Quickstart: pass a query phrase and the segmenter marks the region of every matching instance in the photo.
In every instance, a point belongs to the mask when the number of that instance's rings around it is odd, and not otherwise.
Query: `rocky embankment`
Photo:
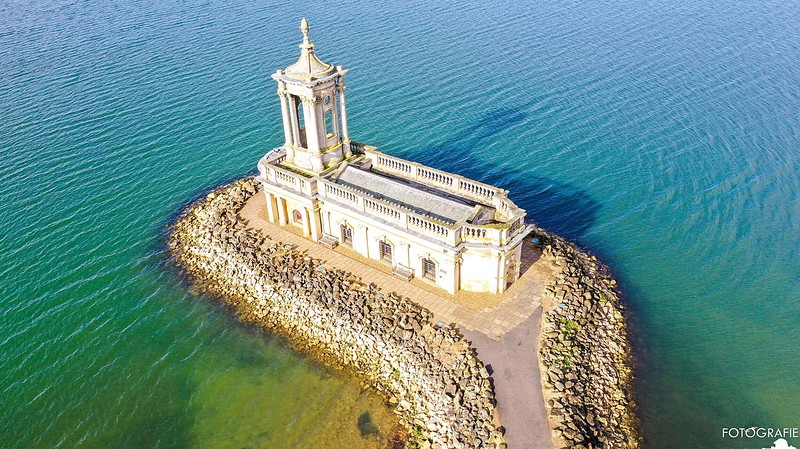
[[[269,242],[259,232],[247,229],[238,214],[245,201],[259,191],[255,179],[249,178],[221,187],[189,206],[175,224],[169,242],[176,263],[204,289],[223,299],[241,319],[283,335],[303,349],[333,364],[353,368],[366,383],[383,394],[395,407],[401,423],[408,429],[410,447],[431,448],[505,448],[501,432],[493,421],[495,402],[488,372],[469,344],[456,329],[434,323],[432,314],[404,298],[380,294],[374,284],[368,285],[345,272],[324,267],[320,262],[277,242]]]
[[[616,292],[616,283],[605,266],[590,255],[558,236],[538,228],[533,234],[541,241],[544,256],[553,256],[563,268],[543,299],[543,318],[539,343],[542,380],[553,440],[555,447],[624,449],[641,447],[631,390],[632,374],[632,361],[626,323],[619,298]]]

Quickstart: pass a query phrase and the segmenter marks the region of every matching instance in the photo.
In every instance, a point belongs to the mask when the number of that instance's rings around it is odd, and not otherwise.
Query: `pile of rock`
[[[207,290],[228,303],[240,318],[284,335],[300,347],[334,364],[355,369],[370,386],[383,393],[395,409],[401,422],[408,430],[412,448],[505,448],[502,433],[493,421],[495,402],[488,372],[469,344],[456,329],[433,321],[432,313],[395,294],[382,295],[375,284],[367,284],[343,271],[324,267],[321,262],[278,242],[271,242],[258,232],[247,228],[238,214],[246,200],[259,191],[257,181],[249,178],[221,187],[189,206],[175,224],[169,242],[175,262]]]
[[[634,413],[635,405],[632,400],[632,362],[626,324],[621,305],[615,289],[616,283],[605,266],[590,255],[558,236],[538,228],[533,234],[541,241],[544,256],[554,257],[562,269],[554,283],[549,286],[543,302],[544,307],[540,338],[540,357],[545,394],[554,444],[558,447],[587,448],[638,448],[642,442],[637,431],[638,423]]]

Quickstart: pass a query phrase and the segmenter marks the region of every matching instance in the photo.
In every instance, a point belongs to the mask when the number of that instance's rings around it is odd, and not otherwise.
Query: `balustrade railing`
[[[401,213],[397,210],[393,208],[378,202],[364,198],[364,205],[365,209],[369,210],[375,213],[382,215],[391,219],[398,220],[401,218]]]
[[[418,216],[409,215],[407,221],[408,228],[415,228],[435,234],[438,236],[448,236],[450,229],[445,226],[423,218]]]
[[[491,199],[497,192],[497,190],[488,186],[480,184],[476,182],[469,181],[462,179],[458,183],[459,190],[471,193],[478,196],[485,197]]]
[[[377,159],[379,167],[383,167],[402,172],[407,173],[412,173],[412,165],[404,161],[390,157],[384,156],[378,156]]]
[[[418,167],[417,170],[417,176],[421,178],[429,180],[435,183],[442,184],[449,186],[453,186],[453,177],[449,175],[438,172],[434,170],[426,168]]]
[[[485,239],[487,235],[487,229],[483,228],[474,228],[466,226],[462,228],[462,236],[465,237],[475,239]]]
[[[504,190],[457,175],[384,154],[368,148],[365,154],[372,161],[374,166],[379,170],[395,174],[418,183],[435,187],[462,197],[475,200],[482,203],[493,204],[495,198],[504,194]]]
[[[372,147],[363,143],[354,141],[350,141],[350,149],[353,154],[357,154],[360,155],[365,153],[365,150]]]
[[[316,181],[305,176],[283,168],[278,165],[286,158],[285,153],[277,155],[273,153],[268,155],[259,162],[258,167],[260,177],[269,182],[300,192],[310,196],[315,193]]]
[[[326,196],[331,197],[335,197],[348,203],[354,204],[358,204],[358,195],[345,189],[331,184],[326,182],[324,191]]]

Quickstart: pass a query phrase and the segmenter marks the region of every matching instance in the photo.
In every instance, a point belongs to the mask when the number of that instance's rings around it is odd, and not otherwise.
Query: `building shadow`
[[[379,430],[373,421],[369,412],[365,411],[359,417],[357,421],[357,426],[362,437],[367,437],[379,434]]]
[[[518,206],[527,210],[527,221],[533,221],[542,227],[579,243],[590,228],[594,225],[600,205],[582,188],[550,178],[539,176],[522,165],[496,158],[487,157],[482,148],[493,142],[504,130],[527,121],[529,114],[522,108],[504,108],[490,110],[474,124],[455,134],[441,144],[419,150],[408,156],[417,162],[509,190],[509,196]]]
[[[541,256],[541,252],[536,245],[534,245],[527,236],[522,245],[522,251],[520,263],[520,277],[524,275],[539,259]]]

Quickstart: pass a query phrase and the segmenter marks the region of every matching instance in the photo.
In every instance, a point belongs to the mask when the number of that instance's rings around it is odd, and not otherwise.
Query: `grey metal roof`
[[[474,207],[441,195],[436,194],[379,174],[363,170],[350,165],[341,172],[335,182],[346,185],[368,192],[371,196],[399,204],[421,214],[439,218],[445,221],[453,223],[468,220],[473,213]]]

